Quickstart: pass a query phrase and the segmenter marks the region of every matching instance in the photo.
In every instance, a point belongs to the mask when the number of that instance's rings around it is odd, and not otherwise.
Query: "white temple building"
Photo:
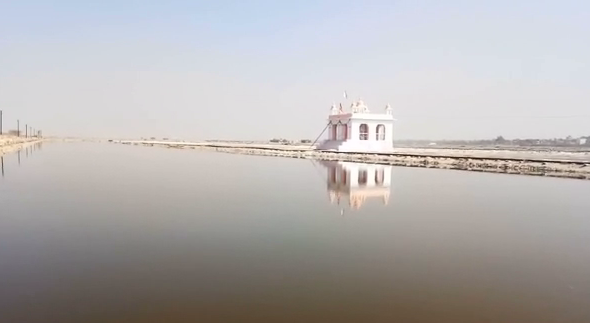
[[[393,151],[393,125],[394,121],[392,109],[389,104],[384,108],[383,113],[371,113],[363,101],[360,99],[352,104],[349,111],[344,111],[341,104],[339,109],[336,104],[332,105],[327,125],[328,135],[328,139],[318,145],[316,149],[323,150],[330,150],[344,152],[371,152],[376,153],[389,152]]]
[[[323,161],[320,163],[328,169],[327,180],[327,189],[329,194],[330,202],[341,206],[348,201],[349,207],[356,210],[369,200],[379,201],[384,205],[388,205],[391,189],[391,180],[392,166],[388,165],[370,164],[336,161]]]

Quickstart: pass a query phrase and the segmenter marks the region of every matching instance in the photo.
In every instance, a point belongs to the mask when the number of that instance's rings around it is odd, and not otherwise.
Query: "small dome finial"
[[[334,102],[331,107],[331,111],[330,109],[332,115],[338,114],[338,109],[335,103],[336,102]]]
[[[387,104],[385,108],[385,113],[391,115],[392,113],[392,108],[390,104]]]

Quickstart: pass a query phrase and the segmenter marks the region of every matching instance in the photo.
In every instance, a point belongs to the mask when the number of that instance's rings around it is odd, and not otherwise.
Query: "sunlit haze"
[[[323,130],[331,104],[362,98],[371,110],[381,112],[387,103],[393,106],[396,119],[395,139],[469,139],[503,137],[557,137],[590,135],[590,3],[582,1],[310,1],[5,1],[0,1],[0,110],[4,111],[4,129],[16,128],[16,118],[35,125],[49,135],[100,137],[164,137],[194,139],[231,139],[256,140],[280,137],[293,139],[314,138]],[[349,99],[344,100],[343,91],[348,91]]]

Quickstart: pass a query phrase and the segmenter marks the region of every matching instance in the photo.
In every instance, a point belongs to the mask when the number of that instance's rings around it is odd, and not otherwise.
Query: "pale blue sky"
[[[0,109],[4,110],[5,128],[14,128],[16,117],[45,130],[47,134],[118,137],[162,136],[192,139],[220,139],[315,138],[323,128],[332,101],[340,102],[344,89],[354,98],[362,97],[375,112],[391,102],[398,120],[395,130],[396,138],[437,139],[504,137],[548,137],[590,135],[590,2],[586,1],[308,1],[94,1],[0,1]]]

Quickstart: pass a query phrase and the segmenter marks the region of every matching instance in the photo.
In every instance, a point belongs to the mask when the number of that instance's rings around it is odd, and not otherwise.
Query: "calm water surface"
[[[4,156],[0,192],[0,322],[458,322],[590,322],[590,182],[573,180],[408,168],[371,168],[366,165],[323,164],[302,160],[103,144],[62,144],[52,143]]]

